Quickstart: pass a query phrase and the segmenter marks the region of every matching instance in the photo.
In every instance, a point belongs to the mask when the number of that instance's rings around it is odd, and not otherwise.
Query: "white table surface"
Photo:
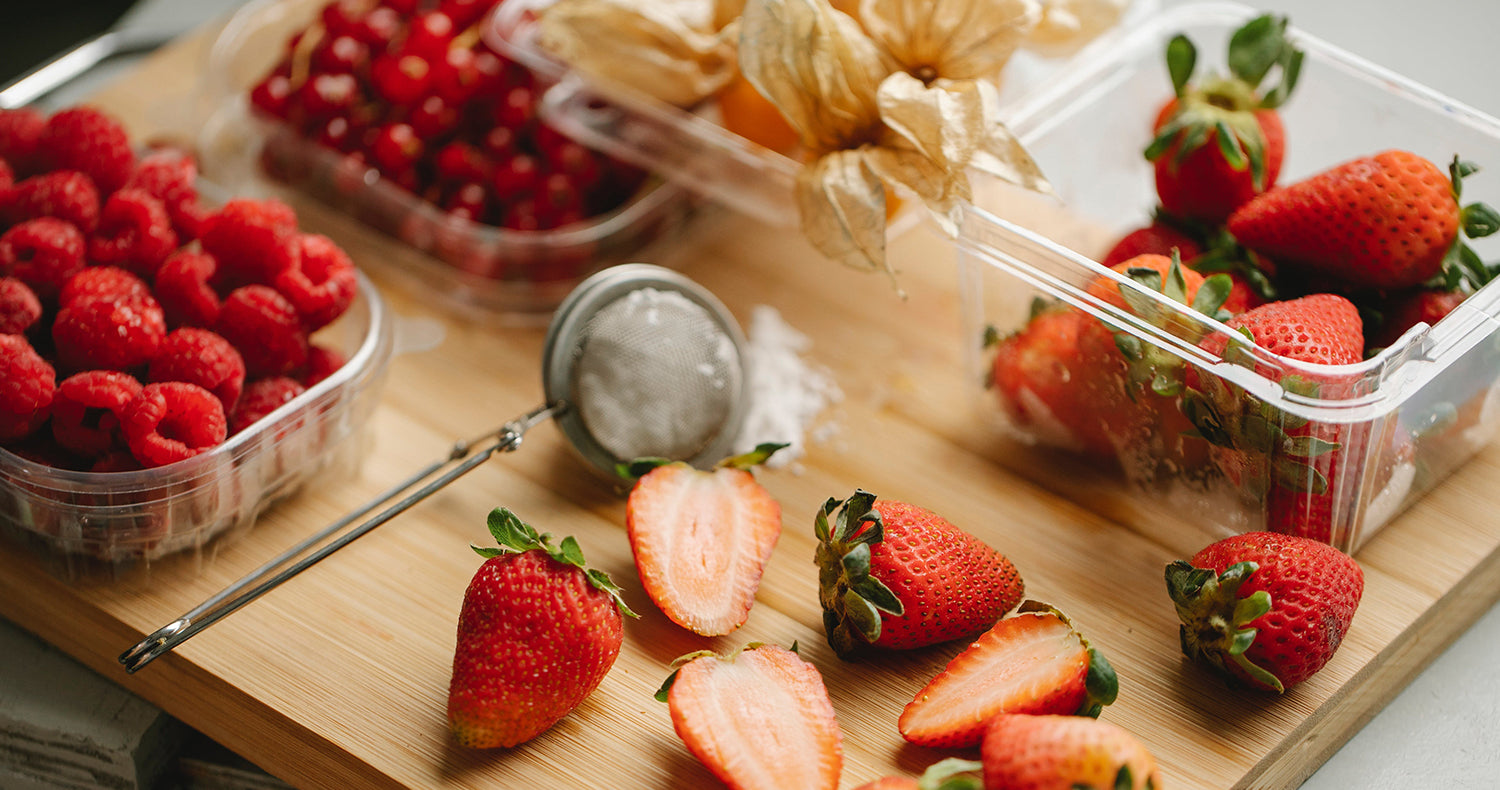
[[[1303,790],[1445,788],[1500,788],[1500,683],[1493,682],[1495,657],[1500,655],[1500,607],[1494,607],[1431,664],[1303,785]],[[1254,6],[1289,15],[1295,26],[1489,114],[1500,116],[1500,0],[1263,0]],[[121,23],[134,29],[173,31],[189,29],[241,4],[245,0],[144,0]],[[71,86],[52,100],[64,103],[88,91],[91,81],[108,77],[109,70]],[[1187,0],[1159,0],[1162,6],[1177,5]],[[1499,174],[1500,163],[1488,163]]]

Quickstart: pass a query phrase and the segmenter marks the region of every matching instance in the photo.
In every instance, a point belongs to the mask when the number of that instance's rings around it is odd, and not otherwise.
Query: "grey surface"
[[[1496,788],[1500,781],[1500,685],[1492,682],[1494,657],[1500,654],[1500,608],[1494,608],[1445,652],[1303,785],[1303,790],[1328,790],[1402,788]],[[1253,5],[1289,15],[1297,27],[1492,115],[1500,115],[1500,53],[1494,40],[1500,28],[1500,3],[1493,0],[1429,0],[1418,4],[1395,0],[1270,0]],[[240,4],[242,0],[146,0],[121,23],[134,29],[173,32],[212,19]],[[109,77],[106,73],[72,87],[54,102],[85,94],[93,80]],[[1161,0],[1164,6],[1180,4],[1180,0]],[[1492,163],[1493,172],[1500,173],[1500,163]]]

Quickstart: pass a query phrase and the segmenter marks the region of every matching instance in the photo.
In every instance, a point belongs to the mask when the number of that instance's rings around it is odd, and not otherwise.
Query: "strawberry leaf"
[[[1493,234],[1500,229],[1500,214],[1486,203],[1473,203],[1463,208],[1461,214],[1462,225],[1464,234],[1472,239],[1482,238]]]
[[[662,703],[668,703],[670,690],[677,678],[680,670],[673,670],[667,677],[659,689],[654,695],[655,700]]]
[[[1288,455],[1299,458],[1315,458],[1333,452],[1339,448],[1340,444],[1336,442],[1330,442],[1314,436],[1298,436],[1296,437],[1288,437],[1283,443],[1283,452]]]
[[[869,578],[871,549],[868,543],[858,543],[851,548],[840,560],[845,578],[851,586],[855,585]]]
[[[881,581],[868,575],[865,579],[851,585],[852,589],[873,606],[882,611],[899,617],[904,614],[904,605],[891,589]]]
[[[615,471],[618,476],[628,482],[635,482],[658,467],[674,463],[672,459],[660,457],[644,457],[625,462],[616,463]]]
[[[1171,146],[1179,134],[1187,125],[1180,116],[1167,122],[1157,131],[1156,135],[1144,151],[1143,154],[1146,159],[1153,162],[1162,157]]]
[[[927,768],[917,782],[917,790],[982,790],[982,783],[979,777],[973,775],[983,769],[983,763],[954,757],[950,757],[933,764]]]
[[[1175,96],[1182,97],[1195,69],[1197,54],[1196,47],[1186,35],[1178,34],[1168,42],[1165,57]]]
[[[761,443],[749,452],[723,459],[715,467],[720,467],[747,470],[764,463],[778,451],[789,446],[789,443]]]
[[[1222,273],[1217,273],[1206,277],[1200,286],[1190,306],[1197,312],[1212,317],[1218,317],[1222,306],[1232,290],[1233,282],[1229,275]]]
[[[1133,790],[1134,786],[1133,777],[1129,765],[1122,765],[1116,775],[1114,782],[1114,790]],[[1152,786],[1148,780],[1148,788]]]
[[[1232,33],[1228,47],[1227,62],[1231,73],[1252,86],[1259,85],[1271,68],[1280,61],[1285,44],[1284,32],[1286,23],[1285,17],[1279,20],[1266,13],[1253,19]]]
[[[487,525],[490,533],[499,545],[501,550],[516,553],[541,547],[541,540],[535,529],[522,521],[510,509],[501,507],[492,510],[487,519]]]
[[[1238,136],[1231,131],[1227,123],[1221,120],[1215,124],[1214,129],[1217,145],[1224,160],[1232,169],[1237,171],[1244,170],[1248,164],[1247,156]]]
[[[881,616],[879,610],[856,591],[851,589],[845,592],[843,599],[846,621],[856,629],[866,641],[873,644],[879,639],[882,625]]]
[[[1090,647],[1088,651],[1089,663],[1085,680],[1086,696],[1077,714],[1094,718],[1098,717],[1104,707],[1113,703],[1118,697],[1118,678],[1110,663],[1097,649]]]
[[[1280,63],[1282,71],[1282,78],[1280,82],[1264,94],[1261,103],[1261,109],[1276,109],[1282,106],[1291,96],[1299,77],[1304,55],[1300,50],[1290,49],[1283,57]]]

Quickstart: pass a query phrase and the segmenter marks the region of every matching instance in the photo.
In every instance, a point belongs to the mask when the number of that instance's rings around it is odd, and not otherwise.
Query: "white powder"
[[[827,368],[806,362],[802,356],[811,346],[809,339],[788,324],[774,307],[759,305],[752,310],[746,348],[748,409],[736,446],[736,452],[746,452],[761,443],[776,442],[790,445],[773,455],[766,465],[777,468],[786,467],[805,453],[805,438],[810,436],[814,441],[825,441],[838,431],[832,423],[817,424],[819,416],[828,406],[842,401],[844,395]]]

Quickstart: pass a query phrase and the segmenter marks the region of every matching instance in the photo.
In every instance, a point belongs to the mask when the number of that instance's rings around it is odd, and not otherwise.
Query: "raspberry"
[[[149,365],[148,380],[152,382],[178,381],[195,384],[208,390],[222,401],[226,413],[231,413],[241,395],[246,375],[245,365],[239,352],[225,338],[207,329],[185,327],[173,331],[164,339],[158,352]]]
[[[81,298],[60,309],[52,327],[52,335],[58,360],[64,368],[75,371],[94,369],[131,370],[146,364],[157,352],[166,333],[165,318],[159,305],[149,295],[133,299],[97,298]]]
[[[38,140],[47,122],[46,117],[39,111],[33,108],[23,107],[15,109],[0,109],[0,157],[7,161],[18,174],[34,172],[38,169],[35,161]]]
[[[339,370],[347,361],[342,353],[324,346],[314,345],[310,347],[306,366],[302,374],[301,379],[305,387],[311,388]]]
[[[19,279],[12,277],[0,277],[0,334],[22,334],[39,320],[42,310],[40,302],[32,289]]]
[[[125,406],[139,394],[143,386],[129,374],[115,371],[93,370],[75,374],[59,383],[53,405],[51,426],[54,438],[62,447],[88,458],[99,458],[125,446],[120,427],[120,416]]]
[[[133,471],[137,471],[144,468],[127,449],[118,449],[110,452],[98,458],[88,471],[99,473],[107,473]]]
[[[300,253],[297,264],[283,271],[274,282],[275,288],[289,300],[300,315],[307,330],[313,331],[329,324],[344,312],[352,302],[358,289],[356,270],[348,255],[335,243],[325,236],[314,234],[300,234],[298,240]]]
[[[181,382],[147,383],[138,395],[127,404],[121,414],[121,423],[131,454],[145,467],[157,467],[192,457],[221,444],[227,436],[227,423],[221,400],[198,385]]]
[[[0,441],[14,441],[30,435],[46,421],[56,390],[55,370],[33,348],[23,335],[0,334]]]
[[[217,268],[215,260],[206,253],[183,249],[169,256],[157,271],[155,281],[155,295],[162,307],[169,325],[175,327],[183,326],[212,327],[217,321],[221,302],[217,293],[209,284]]]
[[[94,108],[80,106],[59,111],[49,118],[37,141],[37,154],[42,163],[54,170],[77,170],[88,174],[102,193],[109,194],[120,188],[130,176],[135,164],[134,153],[125,129],[117,120]]]
[[[151,296],[151,289],[141,278],[123,269],[106,266],[92,266],[79,271],[64,283],[58,298],[58,306],[66,307],[80,300],[99,297],[111,300],[122,300],[127,301]]]
[[[248,285],[232,291],[223,303],[214,329],[238,349],[244,359],[248,375],[258,377],[283,375],[302,367],[307,361],[308,339],[295,308],[287,299],[270,287],[261,285]]]
[[[65,283],[85,267],[85,237],[72,223],[52,217],[42,217],[17,224],[0,236],[0,273],[19,279],[28,285],[39,298],[49,300],[56,297]]]
[[[199,197],[196,187],[197,170],[193,159],[183,152],[173,149],[151,152],[139,162],[135,171],[121,189],[142,189],[161,201],[171,219],[173,228],[180,240],[186,241],[197,238],[205,214],[199,203]]]
[[[55,217],[70,222],[86,234],[97,228],[100,206],[99,192],[88,176],[78,171],[62,170],[34,176],[19,183],[13,188],[6,214],[15,223],[46,216]]]
[[[235,199],[227,202],[219,212],[204,219],[200,241],[202,249],[213,256],[218,264],[214,285],[222,294],[243,285],[257,284],[268,285],[282,272],[296,263],[296,215],[290,207],[276,200]]]
[[[230,423],[230,434],[237,434],[306,391],[302,385],[292,378],[281,376],[276,376],[254,380],[247,384],[240,401],[232,416]]]
[[[89,257],[97,264],[121,266],[148,279],[152,278],[161,264],[178,246],[177,237],[163,203],[144,190],[122,189],[109,196],[102,208],[99,225],[89,242]]]
[[[15,184],[15,172],[11,165],[2,157],[0,157],[0,209],[9,202],[9,192]]]

